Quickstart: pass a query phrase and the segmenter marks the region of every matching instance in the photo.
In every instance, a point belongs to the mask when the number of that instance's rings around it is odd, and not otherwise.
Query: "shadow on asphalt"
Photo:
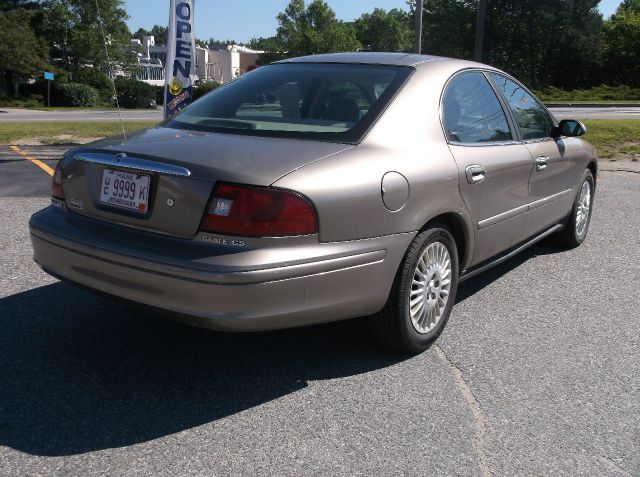
[[[153,317],[64,283],[57,283],[0,299],[0,444],[33,455],[62,456],[136,444],[192,428],[259,405],[306,387],[308,381],[342,377],[368,372],[398,363],[407,357],[382,349],[364,335],[358,321],[353,321],[275,332],[249,334],[224,334],[196,328]]]
[[[308,381],[344,377],[395,365],[407,357],[386,350],[370,340],[357,320],[291,330],[250,334],[225,334],[191,327],[141,313],[125,305],[92,294],[65,283],[56,283],[0,299],[0,444],[33,455],[64,456],[141,443],[220,419],[302,389]],[[461,285],[457,301],[466,300],[504,274],[537,255],[561,252],[562,248],[544,244],[529,249],[519,256]]]
[[[565,247],[557,244],[551,239],[547,239],[527,249],[511,259],[472,278],[460,284],[456,297],[456,303],[461,302],[471,297],[504,275],[517,268],[529,260],[538,256],[554,254],[565,252],[569,249]]]

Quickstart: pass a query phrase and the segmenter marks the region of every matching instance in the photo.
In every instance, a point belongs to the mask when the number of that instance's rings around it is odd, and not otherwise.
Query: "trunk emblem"
[[[115,155],[115,162],[118,163],[123,159],[127,158],[127,155],[124,153],[119,153]]]
[[[169,207],[173,207],[175,203],[174,199],[170,198],[166,200],[168,201],[166,202]]]

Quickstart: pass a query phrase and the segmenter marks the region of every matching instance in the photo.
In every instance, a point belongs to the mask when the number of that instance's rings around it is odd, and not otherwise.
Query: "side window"
[[[444,124],[447,136],[450,141],[465,143],[475,143],[511,140],[512,137],[505,114],[497,97],[484,75],[480,72],[469,72],[460,75],[453,79],[446,89],[443,101],[443,108]]]
[[[546,138],[551,137],[551,130],[554,126],[553,120],[542,105],[537,101],[519,84],[502,75],[495,73],[491,73],[491,76],[498,89],[502,91],[514,115],[523,140]]]

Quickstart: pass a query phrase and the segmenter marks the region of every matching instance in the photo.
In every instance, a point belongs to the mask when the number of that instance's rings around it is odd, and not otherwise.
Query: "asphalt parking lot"
[[[640,475],[640,200],[640,173],[601,172],[590,233],[584,245],[571,251],[546,243],[533,247],[517,258],[463,284],[449,324],[436,345],[416,358],[387,352],[370,341],[358,321],[261,334],[223,334],[192,328],[154,317],[54,280],[32,264],[27,222],[31,213],[48,205],[50,176],[32,158],[52,168],[65,147],[21,148],[22,154],[0,145],[0,267],[0,475],[344,475],[383,476]]]

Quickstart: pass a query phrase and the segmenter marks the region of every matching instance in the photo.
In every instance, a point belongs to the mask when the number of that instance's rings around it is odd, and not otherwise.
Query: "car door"
[[[530,153],[534,165],[529,182],[529,208],[525,236],[531,236],[560,221],[569,213],[574,199],[573,192],[578,178],[583,171],[579,171],[581,155],[579,150],[572,141],[565,138],[552,139],[552,129],[557,125],[555,120],[541,103],[520,84],[504,75],[492,72],[490,76],[499,92],[503,94],[505,100],[509,106],[523,143]]]
[[[510,120],[485,74],[479,70],[467,70],[454,76],[445,87],[442,102],[442,122],[450,149],[458,167],[460,191],[476,227],[474,256],[471,264],[477,264],[513,246],[523,239],[528,205],[528,184],[532,166],[531,157],[527,148],[516,140]]]

